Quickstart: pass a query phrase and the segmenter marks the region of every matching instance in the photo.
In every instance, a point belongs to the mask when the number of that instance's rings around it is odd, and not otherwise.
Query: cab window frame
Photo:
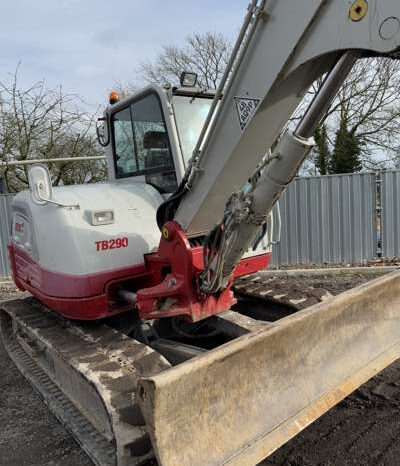
[[[116,155],[115,126],[115,115],[127,109],[129,109],[133,141],[133,151],[134,149],[133,157],[137,167],[139,166],[138,152],[136,138],[135,128],[132,107],[137,103],[151,96],[155,96],[160,110],[163,125],[165,130],[167,146],[168,151],[171,164],[174,168],[175,177],[178,184],[178,176],[177,169],[173,154],[168,128],[165,117],[161,100],[157,92],[153,91],[149,91],[139,96],[120,107],[110,114],[111,130],[111,138],[113,157],[113,162],[115,177],[117,179],[121,179],[135,177],[146,176],[146,174],[163,173],[159,168],[137,170],[135,171],[121,174],[118,170],[118,165]],[[156,189],[160,191],[160,187],[155,187]]]

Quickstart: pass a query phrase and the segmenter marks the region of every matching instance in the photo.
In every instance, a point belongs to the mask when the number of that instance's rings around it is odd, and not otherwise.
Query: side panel
[[[39,206],[32,203],[28,192],[19,193],[13,200],[13,243],[24,250],[41,268],[51,272],[77,276],[106,272],[144,264],[144,254],[151,252],[158,246],[160,234],[155,219],[156,211],[163,198],[155,189],[143,183],[126,182],[122,184],[103,184],[66,187],[55,189],[54,196],[57,201],[69,204],[80,204],[78,209],[61,208],[50,204]],[[112,211],[114,215],[114,223],[102,225],[91,225],[94,212]],[[29,239],[19,238],[21,233],[17,228],[29,233]]]

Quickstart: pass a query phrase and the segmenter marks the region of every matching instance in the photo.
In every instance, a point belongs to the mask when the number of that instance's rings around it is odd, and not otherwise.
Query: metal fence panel
[[[0,195],[0,279],[3,278],[9,277],[11,273],[9,268],[7,250],[7,246],[9,239],[9,235],[11,219],[11,201],[14,195]]]
[[[296,179],[290,186],[280,202],[282,218],[282,233],[280,245],[274,246],[273,253],[273,265],[313,264],[334,263],[358,263],[375,257],[377,240],[376,229],[376,174],[366,173],[363,174],[339,175]]]
[[[382,255],[385,257],[395,257],[400,256],[400,198],[400,170],[394,170],[392,171],[386,171],[381,173],[382,185],[381,191],[382,195]]]

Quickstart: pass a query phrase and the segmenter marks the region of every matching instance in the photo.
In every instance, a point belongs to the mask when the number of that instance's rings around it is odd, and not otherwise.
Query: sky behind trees
[[[18,62],[22,62],[20,76],[23,86],[45,78],[50,87],[61,84],[66,92],[78,93],[92,106],[103,104],[109,88],[117,81],[136,81],[135,70],[141,61],[148,59],[157,54],[163,44],[181,44],[186,36],[195,32],[218,31],[234,41],[244,15],[249,0],[204,0],[200,2],[191,0],[166,2],[162,0],[120,0],[116,2],[101,0],[1,0],[1,9],[3,21],[0,31],[1,50],[0,57],[0,79],[4,79],[7,72],[14,72]]]

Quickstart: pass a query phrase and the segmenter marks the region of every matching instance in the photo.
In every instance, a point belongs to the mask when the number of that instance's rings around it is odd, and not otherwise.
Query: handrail
[[[5,167],[23,165],[27,165],[39,163],[50,163],[73,162],[78,161],[101,160],[105,160],[105,156],[90,156],[86,157],[67,157],[59,158],[37,159],[22,160],[4,161],[0,161],[0,167]]]

